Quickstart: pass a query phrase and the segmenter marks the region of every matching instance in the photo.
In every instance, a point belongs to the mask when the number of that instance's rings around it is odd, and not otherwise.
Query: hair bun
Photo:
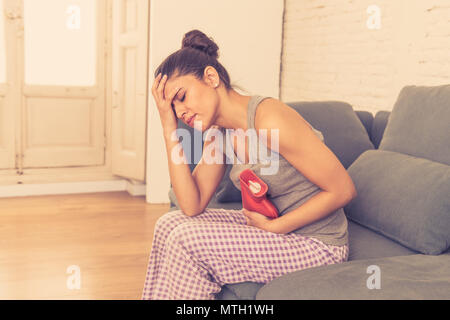
[[[186,47],[195,49],[199,50],[216,59],[219,57],[218,51],[218,47],[212,38],[207,37],[204,33],[198,30],[191,30],[185,34],[182,43],[182,48],[186,48]]]

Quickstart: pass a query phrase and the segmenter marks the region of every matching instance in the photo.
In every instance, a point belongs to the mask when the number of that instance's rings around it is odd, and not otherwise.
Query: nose
[[[188,120],[184,118],[186,117],[184,116],[188,113],[187,112],[182,113],[179,117],[178,115],[178,118],[183,120],[185,122]]]
[[[187,112],[185,106],[179,103],[174,103],[174,107],[176,115],[178,119],[183,119],[183,118]]]
[[[184,117],[187,113],[187,111],[183,110],[179,110],[181,111],[176,111],[177,118],[180,119],[185,120]]]

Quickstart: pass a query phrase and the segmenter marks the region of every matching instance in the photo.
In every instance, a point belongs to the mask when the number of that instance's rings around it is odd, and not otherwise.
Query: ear
[[[204,80],[207,84],[213,88],[217,88],[219,86],[220,82],[220,75],[219,77],[217,70],[213,67],[211,66],[207,66],[204,71]]]

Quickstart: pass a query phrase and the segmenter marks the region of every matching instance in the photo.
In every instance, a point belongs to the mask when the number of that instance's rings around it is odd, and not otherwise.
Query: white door
[[[106,39],[106,0],[14,0],[22,13],[21,26],[22,32],[18,31],[19,46],[17,59],[19,59],[19,80],[21,84],[21,100],[18,106],[18,131],[20,144],[21,165],[24,168],[104,165],[105,149],[105,61]]]
[[[112,173],[139,181],[145,181],[146,127],[148,54],[148,34],[149,0],[113,0],[113,64],[112,68],[113,73],[112,146]]]

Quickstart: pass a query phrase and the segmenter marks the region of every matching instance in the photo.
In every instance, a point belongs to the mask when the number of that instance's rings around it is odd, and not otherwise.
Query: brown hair
[[[221,81],[228,90],[232,88],[229,75],[225,68],[218,62],[218,47],[212,38],[207,37],[204,33],[198,30],[191,30],[184,35],[182,42],[182,48],[168,56],[155,71],[155,77],[161,73],[169,78],[173,75],[181,76],[191,74],[195,76],[199,80],[203,79],[204,71],[207,66],[211,66],[215,68],[219,75]]]

